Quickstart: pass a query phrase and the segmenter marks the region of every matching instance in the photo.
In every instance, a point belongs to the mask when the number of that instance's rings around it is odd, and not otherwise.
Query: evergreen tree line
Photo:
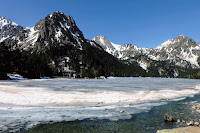
[[[43,76],[51,76],[52,74],[52,72],[49,66],[48,67],[49,56],[48,58],[47,54],[42,53],[42,54],[31,53],[23,51],[23,52],[18,49],[16,49],[14,50],[3,42],[3,43],[0,44],[0,79],[7,79],[6,73],[11,73],[15,72],[22,75],[27,78],[39,78]]]
[[[83,42],[81,49],[73,46],[73,45],[52,46],[44,51],[37,52],[23,51],[18,49],[14,49],[14,50],[3,42],[0,45],[0,79],[8,79],[5,73],[11,73],[15,72],[27,78],[38,78],[46,76],[50,77],[57,76],[63,76],[64,71],[62,69],[63,66],[60,66],[60,62],[62,62],[62,58],[67,57],[70,59],[69,61],[64,63],[64,67],[68,65],[71,70],[73,70],[77,77],[87,77],[92,78],[102,76],[109,77],[107,76],[128,77],[135,77],[139,76],[146,77],[174,77],[174,71],[177,71],[179,73],[179,77],[184,78],[200,78],[200,73],[199,69],[195,69],[179,67],[174,64],[167,61],[151,61],[151,64],[147,71],[143,70],[138,64],[137,62],[128,63],[123,61],[118,60],[118,59],[104,51],[96,47],[91,46],[88,42]],[[159,71],[159,70],[163,71],[162,76]],[[52,60],[55,63],[52,66]]]

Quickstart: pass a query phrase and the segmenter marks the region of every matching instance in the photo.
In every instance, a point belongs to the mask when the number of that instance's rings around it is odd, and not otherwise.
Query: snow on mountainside
[[[134,57],[138,55],[148,54],[149,53],[151,49],[147,48],[140,48],[136,46],[133,44],[129,44],[121,45],[115,44],[108,40],[107,37],[100,35],[95,37],[91,40],[94,41],[102,47],[105,51],[118,58],[122,60],[126,60],[130,58]],[[144,62],[139,60],[137,61],[140,66],[144,69],[146,70],[146,68],[147,64]]]
[[[4,26],[8,25],[19,26],[17,24],[7,19],[5,19],[5,17],[0,16],[0,28],[1,30]]]
[[[13,22],[4,18],[5,17],[1,17],[0,29],[1,35],[0,33],[0,38],[1,42],[4,41],[8,44],[14,48],[19,48],[25,50],[34,50],[38,51],[43,50],[52,46],[72,45],[79,48],[80,49],[82,49],[82,42],[89,43],[93,46],[98,47],[94,42],[94,44],[89,41],[85,42],[86,40],[83,35],[83,34],[76,25],[75,21],[74,20],[71,16],[67,15],[60,11],[57,11],[40,20],[35,26],[23,28],[24,27],[19,26]]]
[[[121,45],[115,44],[108,40],[107,37],[100,35],[95,37],[91,40],[94,41],[98,44],[107,52],[111,54],[116,57],[121,59],[124,60],[128,59],[130,57],[134,57],[136,55],[144,54],[148,54],[150,50],[151,49],[145,48],[140,48],[136,46],[133,44],[129,44]]]
[[[149,54],[149,56],[151,59],[158,60],[169,60],[174,61],[177,65],[185,67],[188,61],[192,66],[194,68],[199,68],[198,59],[200,56],[200,46],[195,41],[190,38],[183,35],[180,35],[174,39],[170,39],[165,42],[151,51]],[[180,61],[177,61],[178,60]]]
[[[168,40],[157,47],[154,49],[159,49],[160,50],[165,47],[165,48],[169,46],[173,41],[174,40],[170,38],[169,40],[168,38]]]
[[[100,35],[95,37],[91,40],[93,41],[100,45],[105,51],[111,54],[116,57],[121,58],[121,54],[119,53],[120,47],[120,45],[118,45],[114,44],[107,39],[107,37]]]
[[[0,42],[1,42],[7,39],[8,38],[9,38],[19,33],[19,32],[23,31],[23,27],[20,26],[10,20],[5,18],[5,17],[0,16]]]
[[[83,36],[82,32],[80,31],[76,25],[76,24],[72,17],[63,13],[59,11],[58,11],[49,15],[43,19],[38,22],[34,27],[30,28],[26,28],[26,30],[28,34],[28,36],[21,42],[18,44],[22,43],[24,48],[41,49],[45,48],[46,47],[50,47],[48,46],[52,44],[55,45],[60,45],[67,44],[76,46],[81,48],[81,43]],[[48,41],[51,40],[51,42]]]
[[[140,48],[133,44],[118,45],[111,42],[106,37],[101,35],[94,37],[91,41],[85,39],[82,32],[80,31],[72,17],[61,12],[57,11],[40,20],[35,26],[23,28],[10,20],[0,16],[0,42],[4,41],[5,43],[10,45],[13,49],[18,48],[22,50],[30,50],[39,52],[42,51],[59,46],[64,46],[69,45],[74,47],[82,51],[85,44],[89,44],[94,47],[98,48],[100,50],[104,49],[108,53],[122,60],[130,62],[135,62],[145,70],[148,71],[148,67],[152,67],[151,64],[152,60],[157,61],[167,61],[170,63],[186,68],[200,68],[199,64],[200,58],[200,43],[195,41],[190,38],[183,35],[178,36],[174,39],[170,39],[165,42],[157,47],[153,49],[145,48]]]
[[[165,42],[157,47],[153,49],[145,48],[140,48],[132,44],[118,45],[111,42],[105,37],[103,36],[99,36],[92,38],[94,39],[92,40],[101,45],[103,49],[114,56],[123,60],[131,60],[129,59],[136,57],[134,56],[144,55],[149,57],[150,59],[158,61],[163,61],[167,60],[171,62],[174,62],[177,66],[181,66],[187,68],[191,66],[194,68],[199,68],[198,59],[200,56],[200,45],[190,38],[183,35],[180,35],[174,39],[170,39]],[[142,61],[141,59],[133,60],[133,61],[137,61],[140,66],[145,70],[147,70],[147,65],[148,67],[150,63]]]
[[[123,75],[116,70],[116,69],[126,65],[119,61],[114,57],[103,50],[101,46],[93,41],[88,40],[84,38],[83,34],[77,26],[75,21],[71,16],[67,15],[60,11],[57,11],[48,15],[43,19],[42,19],[32,27],[28,27],[24,28],[15,24],[9,20],[2,20],[6,18],[1,17],[1,21],[0,38],[4,43],[1,45],[8,45],[11,50],[15,51],[23,52],[27,54],[27,58],[36,59],[33,61],[31,63],[35,61],[40,64],[32,64],[33,68],[30,66],[30,71],[26,70],[22,70],[19,72],[24,72],[27,76],[38,77],[42,71],[43,75],[52,73],[52,75],[72,76],[83,77],[91,77],[110,74],[112,72],[113,76],[114,74]],[[41,63],[38,62],[44,62],[45,67],[52,71],[46,73],[46,69],[41,71],[40,70],[44,68],[39,67]],[[115,67],[110,68],[109,66],[113,65],[114,63]],[[19,69],[24,69],[23,67]],[[37,70],[39,72],[34,72]]]

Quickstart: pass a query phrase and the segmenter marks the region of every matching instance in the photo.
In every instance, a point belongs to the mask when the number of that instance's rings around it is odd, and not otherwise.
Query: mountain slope
[[[180,36],[179,36],[174,39],[170,39],[168,40],[164,43],[157,47],[153,49],[145,48],[140,48],[132,44],[118,45],[115,44],[109,41],[106,37],[102,36],[98,36],[93,38],[92,40],[101,45],[104,50],[116,57],[127,62],[132,63],[132,62],[136,63],[145,70],[149,73],[150,69],[154,71],[156,71],[151,68],[157,68],[157,71],[161,77],[164,73],[167,73],[168,69],[164,69],[167,68],[173,68],[175,69],[170,71],[174,73],[169,75],[173,75],[176,77],[180,74],[179,70],[183,71],[182,70],[181,67],[188,69],[194,69],[199,68],[200,54],[200,45],[190,38],[183,35]],[[159,63],[163,64],[164,65],[159,66]],[[158,68],[156,67],[161,66]]]
[[[26,77],[37,78],[41,76],[45,76],[51,73],[55,76],[84,77],[108,76],[130,76],[141,75],[134,69],[141,69],[141,73],[146,73],[138,66],[129,67],[129,65],[123,63],[113,56],[103,50],[103,49],[100,45],[93,41],[88,40],[84,38],[83,34],[77,26],[75,22],[72,17],[61,12],[57,11],[40,20],[35,26],[31,28],[27,27],[21,30],[15,34],[6,38],[4,41],[6,45],[10,46],[12,50],[19,50],[23,53],[22,56],[22,60],[20,63],[16,63],[12,60],[11,64],[24,64],[19,67],[15,66],[18,69],[14,70],[18,72]],[[53,71],[49,73],[47,70]],[[13,29],[6,29],[11,31]]]
[[[150,50],[151,49],[145,48],[140,48],[136,46],[133,44],[118,45],[113,43],[106,38],[105,36],[100,35],[95,37],[91,40],[94,41],[99,44],[100,44],[101,47],[107,52],[118,58],[123,59],[128,59],[129,57],[133,57],[137,55],[146,54],[148,54]]]
[[[7,19],[0,17],[0,39],[3,43],[0,45],[7,45],[5,53],[7,55],[11,55],[9,61],[4,63],[11,64],[5,72],[11,72],[15,71],[22,74],[26,77],[37,78],[41,76],[47,76],[51,75],[55,76],[84,77],[94,77],[103,75],[106,76],[149,76],[180,77],[183,73],[187,73],[190,75],[191,70],[198,70],[200,58],[200,45],[190,38],[186,37],[183,35],[179,36],[174,39],[170,39],[154,49],[144,48],[140,48],[132,44],[118,45],[111,42],[104,36],[100,36],[94,37],[91,41],[84,38],[83,34],[72,17],[61,12],[57,11],[40,20],[35,26],[24,28]],[[6,62],[6,56],[2,54],[2,60]]]
[[[180,35],[174,39],[170,39],[168,40],[164,43],[152,50],[149,54],[150,55],[149,57],[155,60],[169,60],[175,62],[176,64],[177,65],[185,67],[188,67],[188,62],[194,68],[199,68],[198,59],[200,56],[200,45],[190,38],[183,35]]]
[[[5,17],[0,16],[0,42],[2,42],[8,38],[10,38],[14,36],[20,32],[24,31],[23,30],[23,27],[20,26],[10,20],[5,18]]]

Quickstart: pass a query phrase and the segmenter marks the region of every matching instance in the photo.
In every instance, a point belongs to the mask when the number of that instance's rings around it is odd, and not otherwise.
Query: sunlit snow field
[[[53,122],[62,121],[69,121],[78,119],[81,120],[86,118],[111,119],[109,120],[130,119],[132,114],[138,113],[150,110],[153,106],[157,106],[165,104],[169,101],[174,101],[181,100],[188,96],[191,96],[200,92],[200,80],[184,79],[154,78],[112,78],[114,77],[106,79],[48,79],[30,80],[8,81],[0,81],[0,126],[3,130],[12,129],[13,132],[21,128],[27,128],[39,123],[53,121]],[[121,109],[125,111],[124,113],[120,113]]]

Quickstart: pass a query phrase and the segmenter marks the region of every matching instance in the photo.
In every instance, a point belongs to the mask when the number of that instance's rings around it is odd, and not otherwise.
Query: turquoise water
[[[170,123],[164,121],[163,118],[166,113],[169,113],[173,115],[175,119],[186,120],[184,121],[189,122],[191,120],[197,121],[200,119],[200,115],[194,110],[192,108],[193,105],[199,103],[200,101],[200,95],[196,95],[193,97],[189,97],[183,100],[179,101],[172,101],[167,104],[155,107],[154,107],[149,111],[136,114],[133,114],[131,119],[125,120],[112,121],[107,119],[101,120],[96,119],[94,120],[89,120],[87,119],[79,121],[63,122],[54,123],[48,124],[41,124],[27,131],[21,131],[21,133],[25,132],[36,133],[51,133],[49,132],[56,133],[73,133],[71,132],[77,133],[81,133],[79,132],[86,133],[154,133],[158,130],[163,129],[169,129],[177,127],[182,127],[186,125],[184,124]]]

